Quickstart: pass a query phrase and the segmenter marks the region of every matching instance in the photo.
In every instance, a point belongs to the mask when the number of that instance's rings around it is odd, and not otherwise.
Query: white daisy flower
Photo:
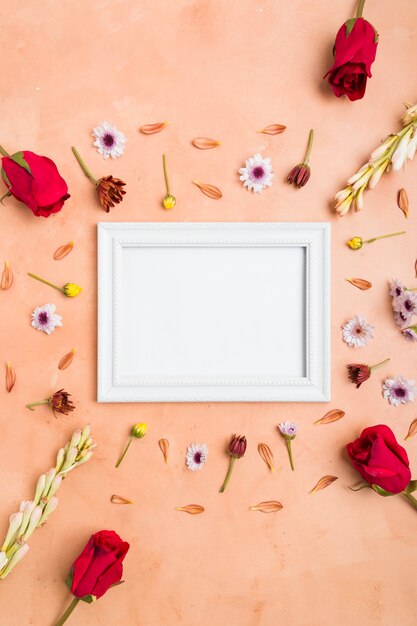
[[[187,466],[190,470],[194,471],[201,470],[205,463],[207,459],[208,453],[208,448],[206,444],[192,444],[187,448],[186,461]]]
[[[32,314],[32,320],[31,325],[38,330],[42,331],[49,335],[56,329],[54,328],[58,326],[62,327],[62,317],[55,313],[56,307],[54,304],[46,304],[41,307],[36,307]]]
[[[298,425],[296,423],[292,422],[282,422],[284,423],[279,423],[278,427],[280,431],[283,436],[288,436],[295,437],[297,433],[298,429]]]
[[[92,134],[95,139],[93,145],[97,147],[99,153],[106,159],[110,157],[117,158],[121,156],[124,152],[126,140],[125,135],[107,122],[104,121],[101,125],[94,128]]]
[[[365,318],[361,316],[356,316],[342,326],[342,338],[344,342],[348,344],[349,347],[359,347],[366,346],[370,338],[373,338],[373,333],[374,327],[366,322]]]
[[[392,406],[398,406],[401,404],[407,404],[414,401],[417,394],[417,390],[414,380],[408,380],[401,376],[397,376],[394,378],[387,378],[382,386],[383,397],[387,399]]]
[[[394,298],[398,298],[400,296],[405,292],[405,288],[401,281],[397,279],[393,279],[389,284],[390,288],[389,294]]]
[[[247,160],[246,161],[246,167],[240,168],[239,173],[241,174],[240,179],[247,188],[259,194],[264,188],[271,186],[271,181],[274,175],[272,170],[271,159],[266,157],[264,160],[260,154],[257,154]]]
[[[417,314],[417,294],[411,291],[407,290],[401,295],[393,299],[392,305],[394,312],[399,313],[401,318],[406,322],[411,320],[413,316]]]

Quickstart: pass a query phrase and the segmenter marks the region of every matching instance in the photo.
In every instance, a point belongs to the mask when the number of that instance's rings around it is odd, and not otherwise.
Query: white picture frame
[[[98,223],[98,402],[252,402],[326,402],[330,400],[330,225],[326,223]]]

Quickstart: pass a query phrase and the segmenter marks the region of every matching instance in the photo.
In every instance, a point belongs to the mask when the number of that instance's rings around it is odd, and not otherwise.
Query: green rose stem
[[[28,272],[28,275],[33,278],[61,292],[61,293],[65,293],[64,289],[32,273]]]
[[[129,439],[127,444],[123,452],[119,458],[115,466],[117,468],[119,467],[125,456],[134,438],[132,435]]]
[[[67,620],[74,610],[78,604],[80,600],[80,598],[76,597],[74,597],[70,605],[69,605],[67,609],[58,621],[55,626],[62,626]]]
[[[359,1],[356,14],[356,18],[361,18],[363,14],[363,11],[365,3],[366,0],[359,0]]]
[[[230,457],[230,462],[228,471],[223,484],[219,490],[220,493],[223,493],[225,490],[232,474],[233,468],[235,463],[237,459],[237,457],[233,456]]]
[[[72,151],[83,171],[89,180],[97,186],[99,182],[100,181],[96,178],[94,176],[85,163],[78,151],[74,146],[71,147]]]
[[[288,452],[290,463],[290,465],[293,472],[295,468],[294,464],[292,448],[291,439],[290,437],[285,437],[286,444]]]
[[[413,507],[413,508],[417,510],[417,499],[411,494],[407,494],[409,493],[402,492],[402,494],[406,499]]]
[[[309,137],[307,149],[306,153],[305,158],[302,164],[304,165],[308,165],[313,145],[314,137],[314,131],[315,130],[311,129],[309,135]]]

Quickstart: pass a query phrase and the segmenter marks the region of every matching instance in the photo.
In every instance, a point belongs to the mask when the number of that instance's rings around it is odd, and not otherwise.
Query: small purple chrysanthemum
[[[262,158],[261,154],[257,154],[247,160],[246,161],[246,167],[240,168],[239,173],[241,174],[240,179],[245,187],[259,194],[264,188],[271,186],[274,174],[272,170],[271,159],[269,158]]]
[[[411,291],[406,291],[401,295],[393,299],[392,305],[394,312],[399,313],[399,318],[409,322],[413,316],[417,314],[417,294]]]
[[[208,453],[208,448],[206,444],[192,444],[187,448],[186,461],[187,466],[190,470],[194,471],[201,470],[205,463],[207,459]]]
[[[405,288],[403,284],[397,279],[395,279],[389,282],[390,289],[389,293],[393,298],[397,298],[402,295],[405,291]]]
[[[60,326],[62,327],[62,317],[55,313],[56,307],[54,304],[47,304],[41,307],[36,307],[32,314],[32,320],[31,325],[38,330],[42,331],[49,335],[55,330],[55,327]]]
[[[298,425],[296,423],[292,422],[283,422],[278,425],[278,427],[282,435],[285,436],[295,437],[297,433],[298,429]]]
[[[92,134],[95,139],[93,145],[97,148],[99,153],[106,159],[110,157],[116,158],[122,155],[124,151],[126,140],[125,135],[107,122],[103,122],[100,126],[95,127]]]
[[[402,330],[402,334],[405,339],[410,342],[417,342],[417,325],[415,326],[411,326]]]
[[[383,397],[387,399],[392,406],[398,406],[401,404],[407,404],[414,401],[417,394],[417,390],[414,380],[408,380],[401,376],[397,376],[395,377],[386,379],[382,386]]]

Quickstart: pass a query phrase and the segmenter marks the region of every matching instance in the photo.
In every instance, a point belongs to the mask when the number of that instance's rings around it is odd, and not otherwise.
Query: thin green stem
[[[27,404],[26,407],[27,408],[33,411],[34,410],[33,407],[41,405],[50,404],[50,400],[48,399],[47,399],[40,401]]]
[[[307,149],[305,157],[303,164],[306,165],[308,164],[311,153],[311,151],[313,146],[314,136],[314,131],[315,130],[311,129],[309,135],[309,137]]]
[[[417,510],[417,499],[411,494],[407,494],[409,493],[402,492],[402,494],[408,501],[413,507],[413,508]]]
[[[8,152],[4,149],[4,147],[0,145],[0,154],[4,156],[10,156]]]
[[[365,3],[366,0],[359,0],[356,14],[356,18],[358,18],[362,17]]]
[[[64,292],[63,288],[56,285],[32,273],[28,272],[28,275],[33,278],[61,292],[61,293],[65,293]]]
[[[133,440],[133,436],[132,438],[131,436],[123,452],[119,458],[119,459],[117,462],[115,467],[118,468],[123,460]]]
[[[286,444],[288,452],[290,463],[290,465],[293,472],[295,469],[293,455],[292,447],[292,443],[290,438],[286,437]]]
[[[406,234],[406,231],[401,231],[397,232],[375,237],[368,240],[363,241],[363,243],[371,243],[377,240],[388,238],[404,234]]]
[[[370,366],[370,370],[372,371],[379,368],[383,366],[390,361],[390,358],[387,358],[381,362],[374,365]]]
[[[90,181],[97,185],[99,181],[94,176],[90,170],[87,166],[76,148],[73,146],[71,149],[83,171]]]
[[[229,468],[225,479],[223,484],[218,492],[223,493],[224,492],[230,479],[233,469],[234,465],[236,461],[236,457],[232,456],[231,455],[230,461]]]
[[[163,154],[163,169],[166,187],[167,193],[167,195],[170,195],[170,189],[167,171],[166,160],[166,156],[167,155]]]
[[[76,607],[80,599],[76,597],[75,596],[67,609],[58,621],[55,626],[62,626],[66,621]]]

